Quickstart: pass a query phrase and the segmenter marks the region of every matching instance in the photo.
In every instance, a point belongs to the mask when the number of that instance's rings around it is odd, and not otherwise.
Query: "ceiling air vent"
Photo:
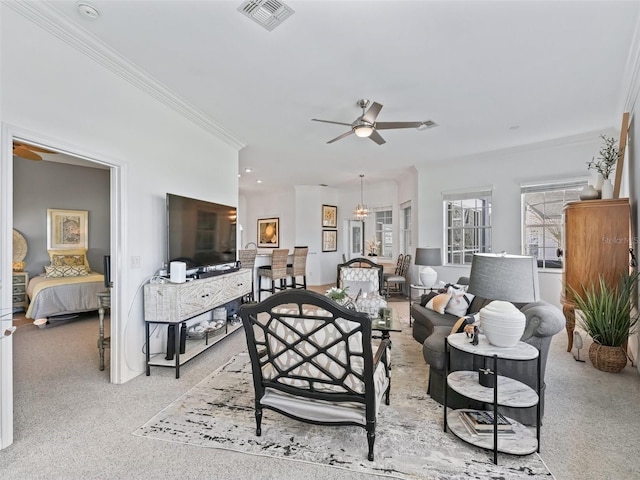
[[[283,3],[276,0],[250,0],[242,3],[238,10],[239,11],[269,31],[273,30],[277,26],[294,13],[292,9]]]

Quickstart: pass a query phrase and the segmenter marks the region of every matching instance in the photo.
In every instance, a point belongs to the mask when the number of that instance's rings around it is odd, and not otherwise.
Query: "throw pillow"
[[[451,299],[451,295],[447,293],[441,293],[443,294],[438,294],[434,297],[428,301],[424,308],[427,308],[433,310],[441,314],[444,314],[447,305]]]
[[[85,266],[85,255],[65,255],[53,254],[51,258],[53,266]]]
[[[438,293],[433,291],[432,291],[427,294],[423,294],[421,297],[420,304],[424,308],[428,302],[433,298],[438,295]]]
[[[467,293],[463,290],[459,290],[452,286],[449,286],[448,292],[451,296],[451,298],[445,309],[446,313],[448,313],[460,317],[466,315],[468,311],[470,305],[474,297],[474,295]]]
[[[85,276],[89,274],[89,270],[85,265],[71,266],[64,266],[46,265],[45,268],[45,276],[49,278],[73,277],[78,276]]]
[[[76,249],[54,249],[48,250],[49,255],[51,264],[53,265],[53,255],[84,255],[84,264],[90,271],[90,266],[87,257],[86,258],[87,249],[81,248]]]
[[[450,334],[460,333],[464,332],[465,326],[474,324],[477,320],[477,314],[473,315],[467,315],[459,318],[453,326]]]

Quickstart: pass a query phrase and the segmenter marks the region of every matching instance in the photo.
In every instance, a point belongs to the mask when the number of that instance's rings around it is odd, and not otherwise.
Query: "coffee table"
[[[401,324],[395,309],[391,308],[382,308],[380,317],[376,318],[372,318],[372,330],[381,332],[381,336],[382,340],[390,338],[390,332],[402,332]]]

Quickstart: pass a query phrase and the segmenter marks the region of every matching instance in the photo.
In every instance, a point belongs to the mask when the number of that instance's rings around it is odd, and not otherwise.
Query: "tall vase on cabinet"
[[[595,170],[594,169],[591,173],[591,183],[595,189],[599,192],[601,191],[604,180],[603,174]]]
[[[608,178],[603,181],[601,193],[601,198],[604,199],[612,199],[613,197],[613,186],[611,181],[612,180]]]

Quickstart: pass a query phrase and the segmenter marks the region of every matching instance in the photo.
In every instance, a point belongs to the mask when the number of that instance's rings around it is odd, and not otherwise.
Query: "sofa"
[[[440,403],[444,401],[445,338],[452,333],[452,327],[459,320],[460,315],[439,312],[424,306],[429,294],[421,295],[420,301],[413,302],[410,308],[410,313],[413,320],[413,328],[412,332],[414,339],[422,345],[424,359],[429,366],[428,392],[433,399]],[[539,350],[541,361],[541,391],[540,396],[541,412],[544,412],[545,373],[549,347],[553,336],[565,328],[565,318],[560,309],[545,301],[537,301],[526,304],[514,304],[526,315],[526,325],[521,341],[531,344]],[[499,365],[500,375],[508,376],[518,380],[535,389],[537,367],[536,362],[524,362],[501,360]],[[450,371],[463,370],[477,371],[485,366],[483,358],[474,356],[451,348]],[[536,407],[517,409],[499,407],[502,413],[526,425],[534,425],[536,421]],[[448,389],[448,405],[453,408],[468,408],[485,409],[491,407],[468,399]],[[471,299],[465,315],[475,314],[492,300],[475,296]],[[468,285],[468,278],[462,277],[458,280],[457,285]]]

